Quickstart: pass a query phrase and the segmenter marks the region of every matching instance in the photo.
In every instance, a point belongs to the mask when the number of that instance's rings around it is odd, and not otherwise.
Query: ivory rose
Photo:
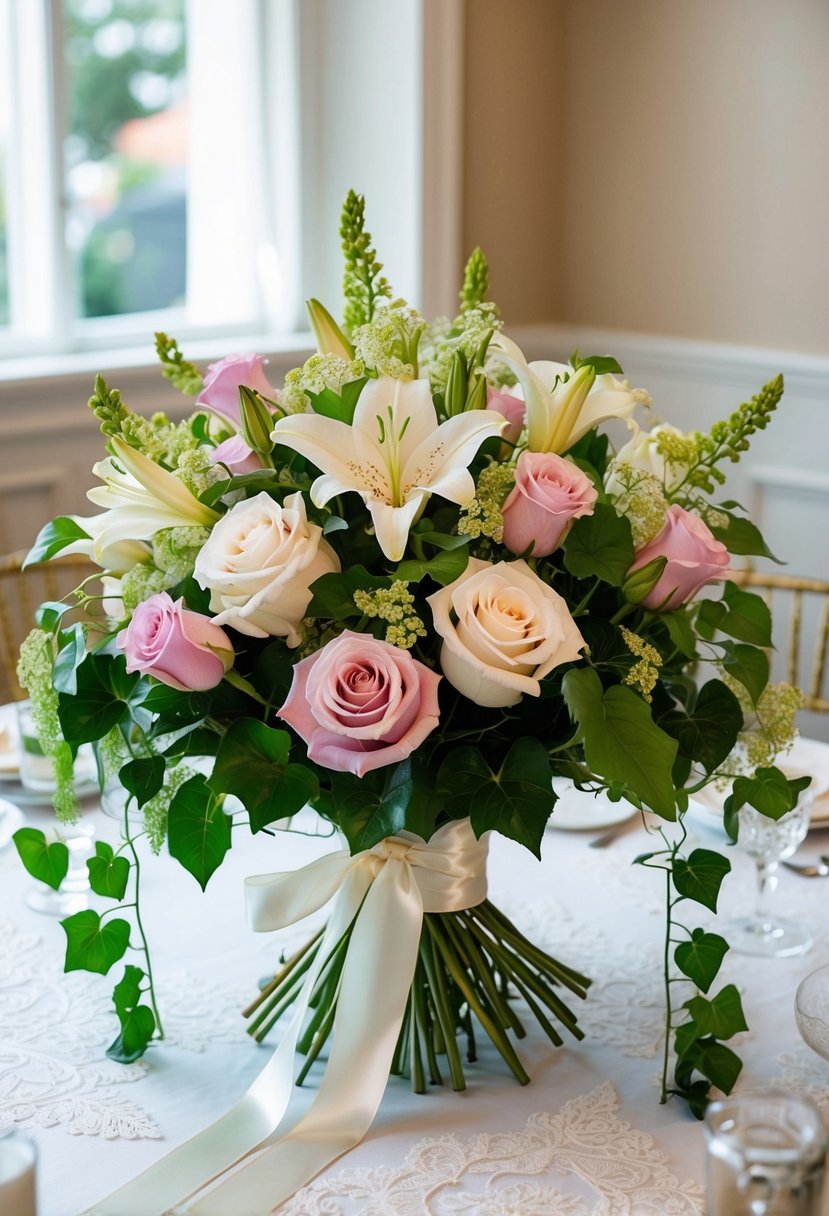
[[[240,426],[239,387],[243,385],[272,399],[275,391],[266,378],[263,368],[266,361],[263,356],[251,352],[229,356],[209,366],[202,390],[196,400],[196,404],[207,408],[225,418],[236,426]]]
[[[292,685],[286,701],[278,713],[307,743],[309,759],[331,770],[363,776],[368,771],[406,759],[438,725],[439,710],[436,690],[441,677],[413,658],[407,651],[366,635],[347,630],[321,649],[294,665]]]
[[[125,652],[128,672],[143,672],[180,691],[203,691],[216,686],[233,663],[234,651],[228,635],[208,617],[185,608],[182,598],[174,602],[167,592],[159,592],[138,605],[128,627],[117,635],[117,644]]]
[[[667,557],[667,563],[658,581],[642,602],[646,608],[669,611],[679,607],[693,598],[705,584],[727,578],[729,555],[725,545],[715,539],[709,528],[700,517],[675,504],[668,508],[665,524],[659,533],[639,551],[630,569],[629,574],[658,557]]]
[[[199,585],[211,591],[210,608],[218,625],[228,624],[239,632],[253,637],[286,636],[288,646],[296,647],[301,639],[300,625],[311,598],[310,585],[324,574],[340,571],[339,559],[323,537],[321,528],[307,520],[305,503],[300,491],[286,497],[283,507],[264,492],[235,505],[215,526],[196,560],[194,576]]]
[[[523,694],[540,696],[540,680],[557,666],[576,660],[585,644],[562,597],[540,579],[523,560],[491,564],[471,557],[463,576],[428,598],[436,631],[443,639],[440,661],[444,676],[458,691],[482,707],[502,707],[518,703]]]
[[[517,554],[525,553],[532,546],[531,557],[547,556],[557,548],[570,521],[581,516],[592,514],[598,493],[591,480],[573,463],[555,454],[523,451],[516,464],[515,485],[502,507],[504,524],[503,541],[507,548]]]

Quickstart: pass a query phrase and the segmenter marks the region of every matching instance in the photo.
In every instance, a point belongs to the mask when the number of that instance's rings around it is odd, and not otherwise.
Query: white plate
[[[604,792],[593,794],[576,789],[572,780],[556,777],[553,781],[553,788],[558,798],[547,826],[552,829],[571,831],[589,831],[609,827],[623,822],[639,812],[626,801],[612,802]]]
[[[16,806],[38,808],[50,808],[52,804],[52,792],[27,789],[17,782],[3,782],[2,788],[3,800],[7,800]],[[97,780],[87,780],[76,785],[75,790],[78,798],[82,800],[90,798],[99,794],[99,788]]]
[[[17,722],[16,711],[14,704],[0,705],[0,782],[16,778],[19,770]]]

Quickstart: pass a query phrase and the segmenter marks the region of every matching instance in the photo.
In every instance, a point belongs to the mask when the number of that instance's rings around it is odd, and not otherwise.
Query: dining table
[[[608,826],[592,796],[584,793],[584,816],[553,818],[542,842],[540,861],[507,838],[491,837],[489,895],[531,939],[593,980],[585,1001],[572,998],[585,1039],[554,1047],[529,1017],[526,1037],[516,1044],[532,1083],[520,1086],[494,1051],[481,1043],[477,1062],[467,1065],[465,1091],[433,1085],[416,1095],[405,1077],[391,1077],[376,1119],[364,1140],[281,1206],[281,1216],[458,1216],[689,1216],[704,1213],[705,1142],[703,1126],[676,1096],[660,1102],[665,1022],[663,963],[665,876],[633,862],[653,844],[653,830],[634,812],[605,847],[592,847]],[[142,917],[151,949],[164,1035],[137,1061],[123,1066],[105,1055],[118,1030],[111,994],[115,976],[63,970],[65,936],[58,919],[33,911],[25,901],[34,884],[10,844],[0,849],[0,1129],[18,1128],[37,1143],[39,1216],[77,1216],[227,1110],[254,1080],[279,1038],[280,1025],[261,1046],[248,1037],[241,1011],[279,962],[310,935],[306,923],[278,933],[255,934],[246,926],[244,877],[301,866],[342,845],[307,812],[288,832],[258,833],[234,829],[233,849],[205,890],[163,850],[154,858],[141,840]],[[773,1086],[812,1098],[829,1120],[829,1065],[799,1039],[793,998],[800,979],[829,960],[829,882],[783,869],[775,899],[787,916],[809,923],[815,941],[807,954],[765,960],[729,951],[716,983],[738,986],[749,1028],[729,1042],[745,1063],[737,1089]],[[711,928],[748,911],[755,900],[755,862],[738,848],[728,846],[716,815],[695,807],[687,814],[688,846],[722,848],[731,864],[716,915],[697,904],[683,904],[683,924]],[[120,828],[93,800],[84,804],[84,820],[97,840],[117,842]],[[799,855],[829,853],[829,815],[809,833]],[[24,822],[50,833],[56,826],[50,808],[23,806]],[[322,1071],[318,1062],[299,1097],[310,1102]]]

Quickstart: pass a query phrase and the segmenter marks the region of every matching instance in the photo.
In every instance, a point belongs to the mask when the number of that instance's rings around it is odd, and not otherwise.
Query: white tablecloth
[[[662,876],[629,864],[646,840],[639,826],[603,850],[590,849],[585,834],[547,831],[540,865],[525,851],[496,836],[491,851],[490,894],[531,937],[596,980],[586,1003],[577,1010],[588,1039],[555,1049],[534,1029],[518,1048],[534,1081],[522,1089],[491,1051],[467,1069],[468,1089],[460,1095],[444,1088],[413,1096],[405,1079],[392,1079],[375,1124],[364,1142],[281,1209],[289,1214],[434,1214],[606,1216],[702,1213],[703,1130],[677,1099],[661,1107],[657,1079],[662,1031]],[[0,1126],[17,1123],[39,1143],[40,1216],[73,1216],[223,1112],[241,1094],[262,1066],[270,1047],[257,1048],[245,1035],[239,1009],[274,966],[279,939],[251,934],[245,925],[242,876],[304,864],[335,843],[296,835],[251,837],[239,829],[232,853],[203,896],[192,878],[164,855],[143,866],[145,926],[150,937],[168,1040],[128,1068],[107,1061],[103,1052],[118,1031],[109,996],[120,965],[108,977],[62,972],[64,934],[58,922],[28,910],[23,899],[30,883],[11,848],[0,852]],[[829,1066],[800,1042],[793,1017],[793,995],[800,978],[829,959],[829,880],[804,880],[784,871],[778,896],[789,915],[808,917],[815,929],[816,945],[805,957],[765,962],[729,954],[718,983],[738,983],[751,1029],[733,1042],[745,1062],[743,1085],[773,1082],[813,1095],[829,1115]],[[754,900],[753,862],[731,849],[734,871],[722,888],[721,919],[744,911]],[[685,904],[685,924],[709,924],[713,918],[699,905]],[[96,814],[99,838],[115,840],[118,825]],[[827,851],[829,831],[810,835],[804,851]],[[690,843],[711,844],[710,829],[700,822]],[[29,823],[48,827],[48,812],[28,811]]]

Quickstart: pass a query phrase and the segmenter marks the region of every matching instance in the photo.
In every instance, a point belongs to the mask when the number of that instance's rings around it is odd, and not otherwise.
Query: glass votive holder
[[[710,1104],[704,1118],[707,1149],[706,1172],[706,1216],[821,1216],[825,1160],[829,1139],[819,1111],[810,1099],[775,1090],[743,1092]]]
[[[4,1216],[37,1216],[36,1191],[36,1148],[34,1142],[17,1130],[0,1134],[0,1213]]]
[[[55,791],[55,782],[52,758],[43,754],[33,720],[31,703],[28,699],[15,703],[18,732],[18,755],[20,784],[27,790],[48,795]],[[89,744],[84,744],[79,747],[75,762],[75,788],[87,786],[95,778],[97,770],[93,751]]]
[[[795,999],[795,1013],[797,1026],[802,1038],[814,1051],[825,1059],[829,1061],[829,965],[825,965],[805,977],[797,988]]]

